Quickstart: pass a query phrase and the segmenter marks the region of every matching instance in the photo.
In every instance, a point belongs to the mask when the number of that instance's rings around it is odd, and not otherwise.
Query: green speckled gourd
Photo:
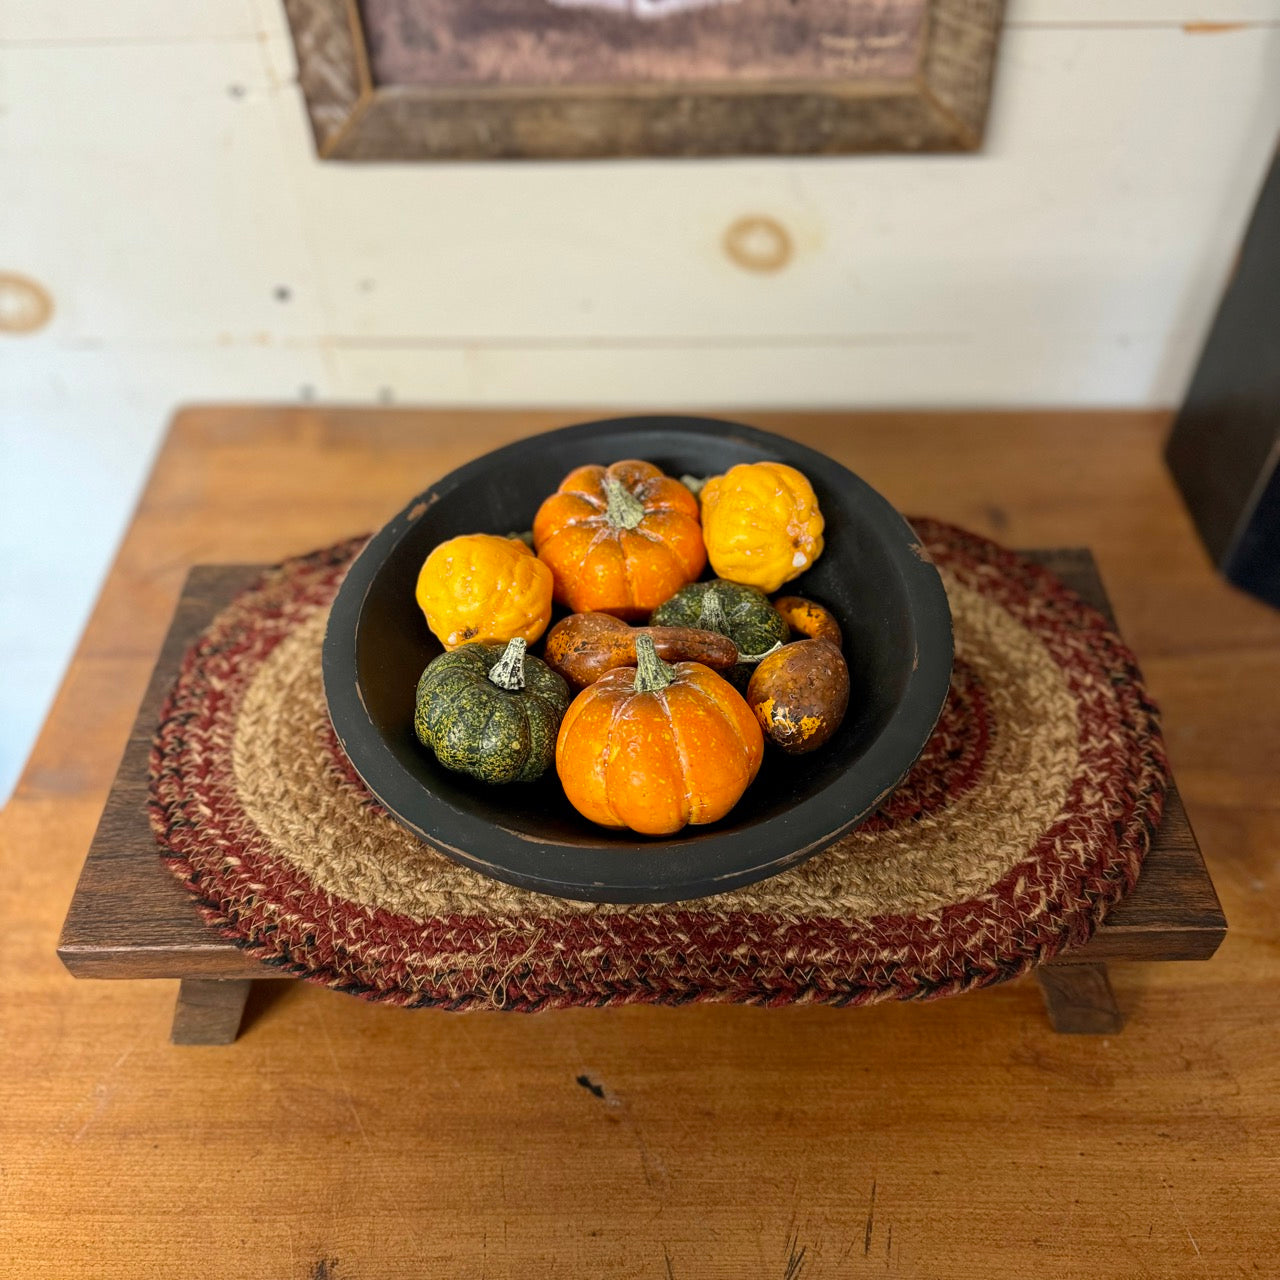
[[[525,641],[517,636],[505,645],[469,643],[435,658],[424,671],[417,687],[414,727],[418,739],[433,752],[443,766],[493,784],[535,780],[554,763],[557,730],[573,696],[566,682],[542,661],[525,653]]]
[[[723,675],[740,688],[745,688],[755,664],[765,654],[787,641],[790,629],[764,593],[753,587],[715,579],[686,586],[654,611],[650,620],[653,625],[696,627],[726,635],[735,643],[743,660]]]

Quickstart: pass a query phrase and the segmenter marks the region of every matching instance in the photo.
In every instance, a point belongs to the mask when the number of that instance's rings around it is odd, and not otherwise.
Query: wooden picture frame
[[[729,71],[687,79],[651,78],[556,79],[552,71],[521,82],[518,69],[434,82],[419,72],[413,82],[396,82],[371,54],[388,43],[365,26],[370,0],[284,0],[318,155],[326,160],[373,161],[779,154],[836,154],[877,151],[971,151],[981,146],[1004,0],[892,0],[885,6],[850,0],[839,35],[821,35],[826,61],[822,75],[741,76]],[[562,33],[569,21],[610,21],[599,16],[584,18],[589,6],[629,0],[546,0]],[[471,5],[470,22],[484,4],[524,6],[533,0],[379,0],[374,7]],[[461,50],[484,49],[484,32],[454,42]],[[416,34],[425,49],[437,44],[418,22]],[[738,42],[769,38],[743,29],[733,33]],[[677,62],[689,60],[688,41],[675,45]],[[768,60],[772,48],[761,45],[757,60]],[[693,21],[682,14],[662,23]],[[821,0],[834,13],[836,0]]]

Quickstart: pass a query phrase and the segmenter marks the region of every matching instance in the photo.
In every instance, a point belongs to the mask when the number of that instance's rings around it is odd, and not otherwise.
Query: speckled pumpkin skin
[[[802,640],[785,646],[759,663],[749,683],[746,698],[768,741],[790,754],[806,754],[824,745],[837,730],[848,707],[850,685],[847,665],[838,648],[824,640]]]
[[[524,689],[508,692],[488,679],[490,670],[503,655],[506,645],[469,643],[435,658],[425,669],[417,687],[414,726],[417,737],[446,768],[495,784],[531,781],[542,775],[555,759],[556,735],[572,695],[564,680],[537,658],[524,656]]]
[[[711,581],[690,584],[655,610],[651,618],[652,623],[669,626],[682,626],[717,630],[732,640],[741,654],[758,656],[787,641],[788,625],[763,592],[753,587],[715,579]],[[754,669],[754,663],[738,662],[722,674],[741,692],[745,692]],[[709,603],[715,599],[723,613],[723,621],[707,616]]]
[[[636,671],[630,668],[613,669],[577,696],[562,722],[556,750],[557,770],[568,799],[580,813],[597,824],[657,836],[674,834],[688,824],[712,823],[728,814],[759,771],[763,753],[762,731],[741,696],[725,680],[700,663],[684,662],[670,667],[674,680],[662,690],[641,693],[634,690]]]
[[[655,625],[689,627],[716,630],[732,639],[741,654],[762,654],[788,638],[787,624],[762,591],[752,587],[716,579],[686,586],[654,611],[650,620]],[[714,596],[719,600],[727,625],[715,626],[705,618],[708,600]]]

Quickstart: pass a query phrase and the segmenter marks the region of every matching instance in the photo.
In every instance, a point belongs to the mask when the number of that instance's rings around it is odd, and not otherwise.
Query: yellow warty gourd
[[[811,484],[801,472],[783,463],[763,462],[733,466],[726,474],[709,479],[700,492],[703,535],[711,565],[720,578],[772,592],[805,571],[822,554],[824,520]]]
[[[468,642],[505,642],[519,636],[531,645],[545,630],[551,617],[553,582],[551,571],[518,539],[485,534],[456,537],[437,546],[425,560],[417,580],[416,598],[429,627],[448,651]]]

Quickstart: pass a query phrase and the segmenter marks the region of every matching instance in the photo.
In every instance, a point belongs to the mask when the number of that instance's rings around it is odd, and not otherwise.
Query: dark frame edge
[[[751,93],[688,87],[667,93],[530,92],[526,94],[465,93],[444,97],[436,91],[374,85],[356,0],[283,0],[296,53],[302,90],[319,159],[350,162],[394,162],[635,158],[702,158],[759,155],[966,152],[981,148],[1005,0],[931,0],[922,63],[914,79],[879,86],[774,90]],[[745,126],[735,133],[731,121],[745,107]]]
[[[982,146],[992,92],[996,57],[1006,0],[930,0],[930,23],[921,71],[922,92],[938,112],[952,123],[960,150],[976,151]]]
[[[369,60],[355,0],[282,0],[296,57],[299,83],[313,135],[317,158],[328,159],[339,150],[375,97]]]

